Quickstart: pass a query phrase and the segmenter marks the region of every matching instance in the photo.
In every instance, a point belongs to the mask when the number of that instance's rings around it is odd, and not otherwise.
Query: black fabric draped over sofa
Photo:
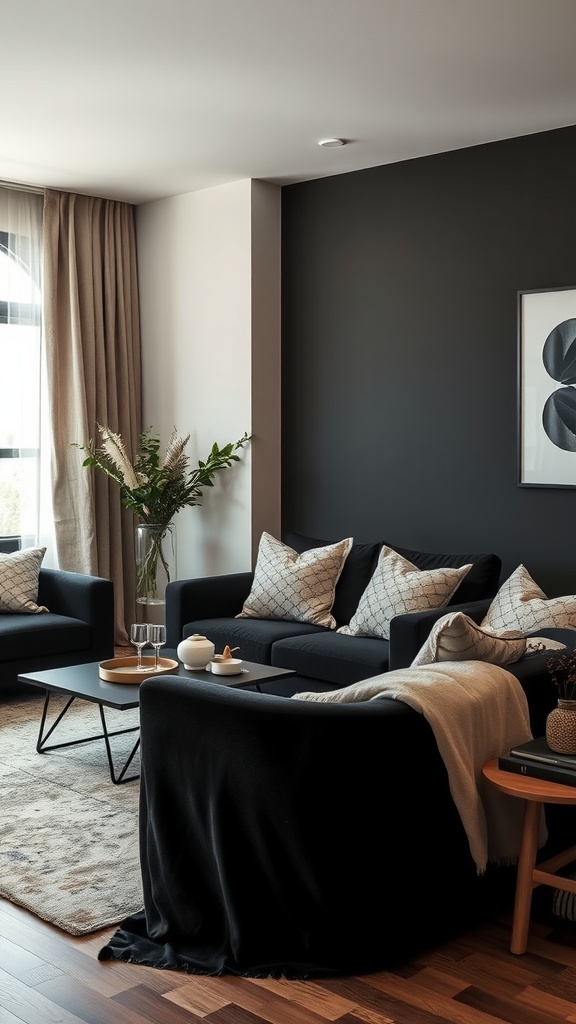
[[[167,676],[144,681],[140,701],[142,753],[140,847],[145,908],[123,922],[98,957],[208,975],[283,976],[297,978],[381,970],[511,906],[516,868],[491,866],[479,877],[450,791],[446,770],[427,720],[400,701],[383,699],[355,704],[315,703]],[[561,817],[548,821],[550,837],[542,856],[564,846],[575,825],[574,808],[556,808]],[[547,709],[556,705],[552,682],[547,687]]]

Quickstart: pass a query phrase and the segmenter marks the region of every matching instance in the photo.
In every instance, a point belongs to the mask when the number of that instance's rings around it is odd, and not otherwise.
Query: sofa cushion
[[[264,530],[261,538],[251,590],[238,617],[279,619],[335,628],[337,622],[331,612],[335,595],[335,587],[352,544],[352,537],[320,548],[314,548],[300,554]]]
[[[89,649],[92,641],[90,628],[88,624],[80,620],[47,612],[35,618],[32,629],[29,613],[16,613],[0,616],[0,650],[2,654],[2,661],[40,657]]]
[[[521,631],[505,631],[498,633],[480,626],[472,619],[462,612],[452,612],[443,616],[434,624],[428,638],[412,662],[413,667],[444,661],[477,660],[503,666],[516,661],[526,652],[527,640]]]
[[[283,638],[303,634],[325,633],[325,628],[309,624],[270,619],[240,619],[236,617],[219,617],[192,621],[183,626],[183,639],[197,632],[205,636],[215,644],[216,653],[222,653],[226,645],[240,648],[236,655],[244,660],[265,665],[272,664],[271,653],[274,642]]]
[[[576,628],[576,594],[549,599],[533,579],[525,566],[521,564],[502,585],[492,602],[481,624],[483,628],[496,630],[515,629],[525,632],[532,631],[542,628]]]
[[[301,675],[334,685],[345,685],[388,670],[389,642],[382,639],[346,636],[338,632],[325,631],[311,635],[301,635],[276,641],[272,647],[272,665],[281,668],[291,669]]]
[[[391,620],[397,615],[444,606],[471,566],[465,565],[459,568],[445,568],[430,570],[421,570],[391,548],[384,546],[380,554],[376,570],[361,599],[358,607],[348,626],[343,626],[337,631],[346,635],[376,637],[389,640]]]
[[[11,553],[0,553],[0,613],[17,613],[35,614],[48,611],[45,607],[37,604],[40,567],[46,550],[45,547],[24,549]]]
[[[458,567],[471,563],[470,571],[466,574],[449,600],[447,605],[466,603],[493,597],[497,592],[501,571],[501,558],[495,554],[435,553],[406,549],[390,544],[392,548],[419,568],[425,570],[447,567]]]
[[[336,585],[334,602],[332,612],[338,626],[349,623],[375,570],[382,545],[380,541],[379,543],[363,544],[354,543],[351,547]],[[284,541],[296,551],[301,553],[310,549],[327,545],[328,541],[312,538],[293,532],[288,532],[283,537]]]

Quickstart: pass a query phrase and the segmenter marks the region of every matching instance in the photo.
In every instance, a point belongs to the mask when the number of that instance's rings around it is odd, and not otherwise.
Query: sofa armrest
[[[451,614],[459,611],[463,612],[479,624],[485,615],[491,603],[491,598],[485,600],[441,607],[420,612],[415,612],[399,615],[392,619],[390,625],[389,658],[389,671],[411,666],[413,660],[427,639],[435,622],[447,614]]]
[[[114,586],[111,580],[90,575],[45,568],[41,568],[39,576],[38,603],[47,607],[51,613],[74,618],[85,622],[90,626],[92,642],[91,649],[95,660],[112,657],[114,653]]]
[[[185,624],[198,619],[232,617],[238,614],[250,592],[254,574],[249,572],[217,576],[171,581],[166,588],[166,643],[168,648],[176,648],[182,639],[182,629]]]

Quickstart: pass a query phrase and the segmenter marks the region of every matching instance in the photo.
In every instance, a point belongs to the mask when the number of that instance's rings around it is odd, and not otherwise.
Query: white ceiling
[[[265,179],[282,185],[576,124],[576,0],[49,0],[6,0],[0,11],[2,94],[0,102],[0,179],[79,192],[140,203],[245,178]],[[345,148],[324,150],[316,142],[327,135],[348,139]]]

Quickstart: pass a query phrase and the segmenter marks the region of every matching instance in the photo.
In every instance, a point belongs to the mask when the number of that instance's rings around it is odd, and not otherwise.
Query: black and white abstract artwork
[[[524,485],[560,487],[576,487],[576,286],[540,291],[523,291],[518,293],[518,351],[519,373],[518,403],[519,437],[519,484]]]

